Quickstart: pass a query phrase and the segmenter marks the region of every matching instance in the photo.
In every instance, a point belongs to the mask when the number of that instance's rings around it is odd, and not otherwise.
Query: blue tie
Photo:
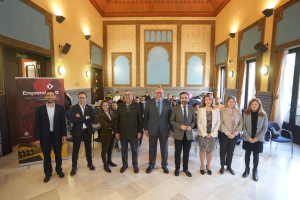
[[[184,119],[186,122],[187,117],[186,108],[186,106],[182,106],[184,107]]]

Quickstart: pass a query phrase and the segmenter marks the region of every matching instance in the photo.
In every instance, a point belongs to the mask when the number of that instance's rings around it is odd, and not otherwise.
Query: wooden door
[[[8,114],[8,119],[10,134],[11,145],[14,146],[18,144],[18,134],[17,130],[18,126],[17,115],[17,110],[16,93],[17,95],[16,88],[16,84],[15,77],[22,77],[22,63],[20,58],[17,58],[9,53],[4,52],[4,59],[3,66],[4,68],[5,86]]]
[[[93,67],[92,70],[91,76],[92,94],[92,102],[90,103],[94,104],[97,101],[102,100],[104,98],[103,93],[103,81],[102,70]]]

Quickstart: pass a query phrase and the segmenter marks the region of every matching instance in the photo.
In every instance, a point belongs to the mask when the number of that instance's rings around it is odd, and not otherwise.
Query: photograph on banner
[[[44,159],[41,147],[37,147],[35,143],[35,138],[34,134],[36,109],[41,106],[46,104],[46,100],[45,98],[47,90],[54,90],[56,96],[55,103],[59,104],[64,106],[64,79],[58,78],[20,78],[16,77],[17,94],[16,95],[18,123],[18,166],[40,163]],[[62,147],[62,159],[67,157],[66,145],[66,141]],[[54,160],[55,156],[52,149],[51,154],[51,158]]]

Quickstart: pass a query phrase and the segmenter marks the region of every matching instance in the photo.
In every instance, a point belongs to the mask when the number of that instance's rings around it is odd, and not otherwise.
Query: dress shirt
[[[112,100],[117,102],[120,98],[120,96],[116,96],[113,98],[114,99]]]
[[[186,105],[186,114],[188,118],[188,105]],[[184,108],[182,104],[181,105],[182,110],[183,116],[184,114]]]
[[[50,131],[53,131],[54,129],[54,120],[55,106],[55,102],[52,108],[46,103],[46,106],[49,120],[50,126]]]
[[[160,101],[160,110],[159,117],[161,114],[162,108],[162,104],[163,100],[162,102],[163,99],[162,99],[159,101],[157,99],[155,99],[156,103],[156,107],[158,107],[158,101],[159,103]]]
[[[80,107],[82,111],[82,115],[84,116],[84,112],[86,104],[84,104],[84,108],[83,109],[81,104],[79,104]],[[85,123],[83,123],[83,125],[82,129],[87,129],[87,127]]]

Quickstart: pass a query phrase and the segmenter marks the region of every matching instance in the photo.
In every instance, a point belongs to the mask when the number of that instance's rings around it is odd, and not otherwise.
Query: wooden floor
[[[113,169],[111,174],[104,172],[102,161],[100,156],[101,146],[96,143],[95,155],[92,160],[97,170],[91,171],[86,167],[86,163],[83,145],[81,146],[79,158],[79,165],[77,174],[73,177],[69,175],[71,168],[71,159],[72,143],[68,152],[68,159],[63,161],[63,171],[67,177],[60,179],[55,172],[48,183],[43,183],[44,175],[42,165],[34,165],[30,167],[17,167],[17,147],[14,147],[14,152],[0,159],[0,200],[13,199],[19,200],[32,199],[44,200],[67,199],[81,199],[85,200],[92,199],[131,200],[137,199],[146,200],[165,200],[172,199],[174,200],[193,199],[219,200],[217,199],[264,200],[299,199],[300,161],[300,145],[294,145],[294,159],[290,155],[290,144],[280,144],[276,151],[273,144],[273,154],[271,159],[269,155],[269,143],[265,143],[263,152],[260,157],[259,169],[259,182],[252,181],[252,176],[245,179],[241,176],[245,168],[244,161],[244,152],[241,145],[237,146],[235,152],[232,166],[237,175],[231,175],[226,171],[224,175],[219,175],[218,170],[220,169],[218,151],[214,152],[211,168],[213,172],[211,176],[207,174],[201,175],[199,171],[200,167],[199,156],[195,155],[193,145],[191,151],[189,168],[193,176],[191,179],[181,172],[179,177],[174,177],[174,144],[169,140],[169,154],[168,165],[170,172],[168,175],[164,174],[160,166],[161,159],[158,151],[156,168],[149,175],[145,172],[148,165],[148,138],[145,137],[139,152],[139,162],[140,174],[134,174],[133,169],[131,165],[123,175],[119,173],[121,166],[121,156],[119,152],[113,151],[113,162],[119,165]],[[131,158],[129,155],[129,163],[131,163]]]

